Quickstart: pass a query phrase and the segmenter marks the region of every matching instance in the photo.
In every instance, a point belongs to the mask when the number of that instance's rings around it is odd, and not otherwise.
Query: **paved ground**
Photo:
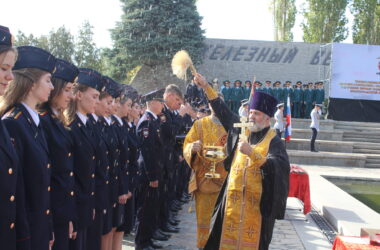
[[[285,220],[277,221],[275,226],[273,238],[270,247],[271,250],[278,249],[291,250],[316,249],[331,249],[331,245],[327,241],[313,222],[310,217],[306,217],[296,208],[300,208],[300,203],[295,199],[288,199],[288,208]],[[195,212],[189,213],[188,210],[190,204],[186,204],[180,212],[178,217],[181,219],[180,228],[180,232],[172,235],[171,239],[164,244],[164,249],[173,250],[191,250],[196,249],[196,223]],[[124,238],[123,250],[129,250],[134,249],[133,239],[132,235]]]

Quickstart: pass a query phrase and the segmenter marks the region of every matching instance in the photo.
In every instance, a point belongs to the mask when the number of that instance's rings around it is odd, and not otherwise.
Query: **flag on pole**
[[[291,123],[291,111],[290,98],[288,95],[287,100],[286,116],[286,120],[285,135],[285,139],[288,143],[290,141],[292,132]]]

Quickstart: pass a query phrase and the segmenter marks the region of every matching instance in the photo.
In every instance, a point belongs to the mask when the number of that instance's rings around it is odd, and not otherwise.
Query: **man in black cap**
[[[208,85],[204,77],[197,73],[194,80],[200,87],[204,88],[205,92],[216,115],[228,133],[227,144],[227,157],[223,164],[228,172],[228,178],[221,191],[214,212],[212,229],[207,243],[204,249],[237,249],[247,247],[254,249],[268,249],[272,236],[275,220],[284,218],[287,197],[290,166],[287,153],[281,140],[273,129],[270,129],[270,120],[276,109],[277,101],[274,97],[262,92],[256,92],[251,100],[249,115],[250,124],[239,123],[239,118],[227,108],[225,104]],[[247,141],[243,138],[248,136]]]
[[[162,141],[160,137],[160,118],[157,116],[161,113],[164,106],[162,97],[164,89],[153,91],[141,97],[147,104],[147,109],[137,124],[137,134],[141,141],[141,152],[139,160],[141,177],[140,178],[141,182],[137,195],[138,199],[137,210],[137,228],[135,241],[136,249],[140,249],[149,250],[154,249],[154,245],[152,241],[153,234],[157,227],[157,220],[159,209],[159,190],[158,188],[162,179],[163,161],[163,149]]]

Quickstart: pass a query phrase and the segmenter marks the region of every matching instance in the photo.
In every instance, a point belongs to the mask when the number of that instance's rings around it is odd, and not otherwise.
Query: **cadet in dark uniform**
[[[263,92],[264,92],[273,96],[273,91],[271,87],[271,81],[267,80],[266,82],[265,80],[265,86],[263,88]]]
[[[117,230],[116,237],[123,238],[123,233],[128,234],[132,232],[135,222],[136,208],[135,204],[138,197],[136,195],[136,190],[139,184],[139,172],[137,159],[138,159],[140,148],[140,142],[137,136],[136,131],[136,126],[135,121],[140,119],[140,105],[135,99],[132,103],[126,116],[122,116],[124,111],[127,112],[128,107],[130,99],[127,92],[126,97],[125,97],[120,100],[121,107],[119,111],[117,112],[115,117],[121,117],[123,122],[124,126],[128,132],[128,160],[127,171],[129,182],[128,180],[128,185],[130,196],[126,204],[126,208],[124,222]]]
[[[160,138],[160,120],[157,116],[162,112],[163,106],[162,91],[153,91],[142,97],[147,103],[147,109],[137,125],[137,134],[141,141],[141,151],[139,161],[141,176],[141,183],[138,192],[137,229],[135,241],[136,249],[143,249],[147,250],[154,249],[152,239],[153,234],[157,227],[157,218],[159,210],[159,192],[158,188],[162,179],[162,172],[163,168],[162,163],[163,157],[162,142]]]
[[[70,101],[73,97],[72,92],[73,83],[79,72],[78,68],[70,63],[63,60],[57,59],[56,70],[53,75],[52,81],[54,88],[50,96],[48,101],[41,106],[42,125],[45,132],[50,154],[51,166],[51,206],[53,218],[54,232],[54,240],[53,250],[67,250],[69,247],[69,234],[72,235],[73,231],[73,222],[76,218],[76,210],[74,194],[73,151],[73,142],[64,124],[63,112],[67,107]]]
[[[251,92],[252,85],[251,81],[247,80],[245,82],[244,94],[244,98],[242,99],[249,99]]]
[[[94,222],[95,216],[95,181],[96,159],[96,140],[94,139],[92,127],[88,120],[87,115],[95,112],[95,107],[99,100],[99,90],[102,89],[102,78],[100,74],[93,70],[85,68],[81,68],[77,79],[73,89],[74,97],[66,111],[66,118],[69,128],[70,135],[73,139],[73,143],[75,187],[74,189],[76,200],[78,219],[76,225],[77,234],[76,239],[70,242],[70,250],[87,250],[87,239],[89,226]]]
[[[51,166],[49,160],[49,152],[44,132],[40,123],[40,117],[36,110],[36,105],[47,101],[53,86],[51,82],[51,75],[55,69],[56,58],[46,51],[32,46],[22,46],[18,48],[18,59],[13,69],[14,79],[3,97],[3,105],[0,109],[0,113],[7,113],[3,121],[8,130],[16,149],[17,154],[20,161],[21,181],[20,186],[23,190],[25,195],[25,200],[18,199],[17,205],[26,210],[26,224],[17,224],[16,227],[18,234],[20,230],[26,238],[30,237],[30,241],[20,243],[20,249],[36,249],[47,250],[53,242],[52,220],[50,206],[50,186]]]
[[[5,249],[14,250],[16,249],[16,232],[15,228],[16,218],[16,197],[19,198],[18,194],[16,190],[17,185],[18,165],[17,166],[18,161],[16,153],[8,133],[2,120],[0,118],[0,233],[0,246]],[[8,28],[0,26],[0,96],[3,95],[10,81],[14,79],[12,69],[16,60],[17,51],[12,46],[12,37]]]
[[[225,80],[223,83],[224,86],[222,87],[221,92],[226,103],[230,110],[232,110],[232,88],[230,86],[230,82],[229,80]]]
[[[299,81],[296,83],[296,87],[293,90],[292,96],[293,96],[292,100],[294,111],[294,118],[301,118],[301,113],[302,95],[302,83],[303,82]]]
[[[323,86],[323,82],[319,82],[316,84],[315,99],[315,103],[318,104],[323,104],[325,96],[325,92]]]
[[[239,109],[241,100],[245,99],[244,98],[244,90],[241,86],[242,82],[240,80],[236,80],[234,84],[234,87],[232,93],[232,97],[231,97],[233,105],[233,110],[237,115]]]

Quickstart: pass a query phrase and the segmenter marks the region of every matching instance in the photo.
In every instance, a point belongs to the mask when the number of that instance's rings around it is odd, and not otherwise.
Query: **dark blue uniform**
[[[27,223],[16,226],[17,231],[22,231],[27,238],[30,232],[30,242],[22,242],[22,249],[38,249],[45,250],[49,249],[49,242],[52,238],[52,220],[50,206],[50,188],[51,166],[49,160],[49,155],[48,146],[41,125],[37,126],[26,108],[21,104],[17,104],[7,117],[4,119],[4,123],[15,146],[18,157],[20,161],[20,171],[22,171],[22,188],[25,195],[25,205],[22,200],[16,206],[25,206]]]
[[[93,215],[95,208],[95,180],[96,158],[96,142],[94,139],[90,125],[85,125],[76,114],[74,121],[69,125],[71,137],[73,138],[74,167],[75,185],[74,191],[76,195],[76,204],[78,217],[77,224],[77,240],[71,241],[70,250],[83,250],[87,249],[87,230],[94,220]]]
[[[139,176],[138,161],[137,163],[139,153],[140,145],[139,139],[136,134],[136,127],[133,123],[129,123],[124,120],[122,125],[117,121],[117,126],[122,126],[125,132],[127,132],[128,138],[128,149],[127,170],[126,174],[128,186],[128,191],[131,192],[132,196],[127,202],[125,209],[124,223],[116,231],[123,231],[127,234],[131,232],[133,228],[135,220],[136,208],[135,204],[137,200],[136,193],[136,189],[139,184]]]
[[[18,159],[9,135],[2,120],[0,120],[0,193],[0,246],[4,247],[4,249],[15,250],[16,248],[16,231],[15,227],[16,219],[16,195],[19,200],[19,196],[16,190],[17,185],[18,165]]]
[[[74,165],[73,150],[72,151],[73,141],[71,138],[69,133],[60,120],[53,113],[49,108],[49,110],[41,114],[41,124],[44,130],[50,153],[51,166],[51,205],[53,217],[54,231],[54,235],[55,239],[53,247],[54,250],[67,250],[69,246],[69,237],[68,233],[69,229],[69,221],[75,222],[76,216],[76,211],[74,185],[74,176],[73,169]]]
[[[162,148],[163,146],[160,137],[160,120],[147,111],[141,118],[137,127],[137,134],[141,141],[141,151],[139,159],[139,166],[141,174],[141,183],[138,190],[137,229],[135,241],[136,245],[136,249],[144,248],[150,246],[153,233],[157,226],[157,219],[159,208],[159,192],[158,188],[149,187],[149,182],[158,180],[160,186],[160,181],[162,181],[162,158],[163,152]]]
[[[88,249],[100,249],[101,245],[101,236],[111,231],[112,227],[112,211],[109,207],[109,173],[110,165],[108,160],[108,156],[109,152],[102,135],[104,132],[104,128],[101,122],[96,121],[93,115],[88,115],[88,124],[92,131],[92,135],[95,142],[96,167],[95,168],[95,207],[96,213],[94,223],[90,226],[88,230],[88,234],[87,245]]]

